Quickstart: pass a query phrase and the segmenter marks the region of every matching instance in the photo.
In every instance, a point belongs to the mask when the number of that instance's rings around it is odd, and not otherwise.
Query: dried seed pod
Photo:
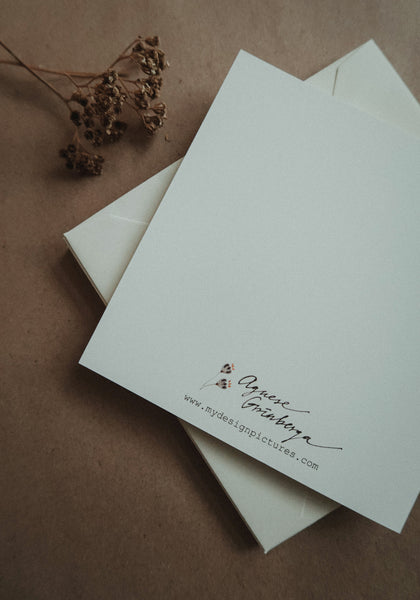
[[[72,111],[70,114],[70,119],[76,126],[80,126],[82,123],[81,119],[81,115],[79,111]]]
[[[101,155],[93,154],[87,152],[79,146],[77,147],[73,144],[69,144],[66,149],[61,149],[59,153],[60,156],[66,159],[66,167],[70,169],[76,169],[80,174],[87,175],[100,175],[102,172],[102,168],[104,160]]]

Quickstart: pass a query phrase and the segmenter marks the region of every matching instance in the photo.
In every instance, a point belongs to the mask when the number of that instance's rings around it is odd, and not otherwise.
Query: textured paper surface
[[[418,206],[420,145],[417,139],[338,102],[248,54],[241,51],[143,239],[141,252],[136,252],[82,358],[81,363],[313,489],[389,527],[400,530],[418,493],[416,464],[406,464],[418,451],[414,427],[417,405],[419,348],[417,319],[419,210]],[[259,91],[245,95],[250,76]],[[397,448],[389,455],[385,448],[398,439]],[[259,112],[261,94],[265,98],[264,113]],[[259,116],[244,127],[247,115]]]

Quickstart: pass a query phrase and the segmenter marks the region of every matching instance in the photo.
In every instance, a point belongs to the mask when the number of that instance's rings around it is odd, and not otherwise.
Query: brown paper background
[[[302,79],[308,77],[367,40],[373,37],[419,99],[420,5],[419,0],[225,1],[55,0],[2,0],[0,7],[0,37],[29,63],[76,70],[101,70],[137,35],[159,34],[171,64],[162,93],[171,113],[164,132],[148,144],[134,126],[122,143],[110,148],[104,176],[94,179],[78,179],[64,169],[56,150],[67,143],[72,130],[63,105],[47,90],[22,69],[0,65],[1,156],[0,171],[1,199],[0,231],[1,253],[0,587],[1,599],[239,599],[412,599],[420,597],[419,570],[419,502],[400,536],[342,507],[265,556],[174,418],[76,364],[103,310],[102,304],[66,248],[61,234],[181,156],[185,152],[240,47]]]

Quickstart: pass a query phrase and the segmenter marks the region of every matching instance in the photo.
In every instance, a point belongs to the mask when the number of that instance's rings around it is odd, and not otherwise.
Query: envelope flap
[[[115,214],[123,218],[131,220],[133,219],[142,222],[150,222],[159,204],[178,168],[181,162],[181,159],[167,167],[157,174],[148,179],[138,186],[125,194],[116,201],[104,208],[102,212],[108,214]]]
[[[104,302],[109,301],[121,277],[123,271],[120,265],[127,265],[145,232],[148,224],[129,220],[106,214],[97,214],[95,220],[89,219],[72,231],[64,235],[66,242],[98,293]]]
[[[381,119],[392,123],[404,129],[410,133],[420,135],[420,108],[419,104],[395,70],[373,41],[363,46],[359,51],[355,52],[337,68],[335,83],[333,94],[338,97],[344,99],[351,97],[351,102],[354,106],[371,113]]]
[[[420,108],[418,102],[374,41],[370,40],[360,47],[341,58],[307,80],[312,85],[322,89],[364,111],[404,129],[410,133],[420,135]]]
[[[181,162],[180,159],[124,195],[76,227],[64,234],[66,242],[103,301],[107,303],[110,299],[123,273],[123,266],[127,265],[144,234],[158,206]]]

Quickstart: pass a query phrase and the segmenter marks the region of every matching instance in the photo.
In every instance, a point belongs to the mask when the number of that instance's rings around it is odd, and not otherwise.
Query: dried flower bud
[[[104,84],[112,84],[116,82],[119,76],[117,72],[114,70],[110,70],[108,71],[103,73],[102,78]]]
[[[133,61],[139,64],[144,73],[150,76],[157,76],[167,65],[164,52],[156,47],[159,41],[158,38],[148,38],[145,42],[141,38],[134,46],[130,55]]]
[[[162,78],[157,76],[153,76],[151,77],[150,77],[146,80],[149,87],[149,90],[148,95],[153,99],[158,97],[162,86]]]
[[[90,129],[86,129],[86,131],[84,133],[85,138],[89,141],[93,140],[94,134],[93,130],[89,128]]]
[[[80,89],[77,89],[72,95],[70,99],[72,101],[76,102],[82,106],[84,107],[88,105],[88,100],[86,96],[84,95]]]
[[[164,52],[159,49],[156,50],[157,55],[157,59],[159,66],[160,70],[164,70],[167,66],[167,64]]]
[[[159,128],[163,126],[163,120],[157,115],[142,115],[143,122],[147,133],[152,136],[157,130]]]
[[[104,160],[102,156],[89,153],[79,147],[78,148],[73,144],[69,144],[66,149],[60,150],[60,156],[66,159],[66,167],[70,169],[76,169],[80,174],[87,175],[100,175],[102,172],[102,168]]]
[[[155,114],[159,116],[163,119],[166,119],[167,113],[167,108],[165,103],[161,102],[151,107],[151,109]]]
[[[77,126],[80,126],[82,123],[81,119],[81,115],[79,111],[72,111],[70,115],[70,118],[73,123]]]
[[[147,49],[147,46],[145,42],[139,35],[137,43],[133,46],[132,51],[132,53],[140,53]]]
[[[92,145],[96,147],[102,145],[103,141],[103,135],[101,130],[99,129],[94,130],[92,129],[87,129],[84,133],[85,138],[89,141],[90,141]]]
[[[145,93],[144,93],[139,90],[134,93],[134,101],[137,107],[143,110],[147,110],[149,107],[149,102],[147,98]]]
[[[127,123],[122,121],[115,121],[110,131],[108,139],[112,142],[115,142],[119,140],[125,132],[127,128]]]
[[[160,41],[158,36],[152,36],[154,37],[149,37],[145,39],[145,42],[151,46],[158,46],[160,42]]]
[[[159,47],[160,41],[158,35],[145,38],[139,37],[129,46],[131,52],[124,51],[105,72],[95,74],[87,74],[59,72],[74,84],[74,90],[68,99],[51,85],[45,81],[70,108],[70,120],[79,130],[75,130],[74,142],[59,151],[60,157],[64,159],[67,168],[77,170],[80,174],[96,175],[101,174],[104,160],[102,156],[87,151],[80,145],[81,133],[95,148],[107,141],[116,142],[123,136],[127,128],[127,123],[120,116],[126,104],[136,111],[143,123],[146,131],[150,136],[162,127],[167,116],[167,107],[162,101],[152,106],[151,102],[159,97],[162,86],[161,72],[168,66],[164,53]],[[137,66],[137,72],[134,76],[129,72],[118,72],[119,64],[127,59],[131,60],[133,66]],[[80,76],[87,76],[87,83],[78,83]]]

